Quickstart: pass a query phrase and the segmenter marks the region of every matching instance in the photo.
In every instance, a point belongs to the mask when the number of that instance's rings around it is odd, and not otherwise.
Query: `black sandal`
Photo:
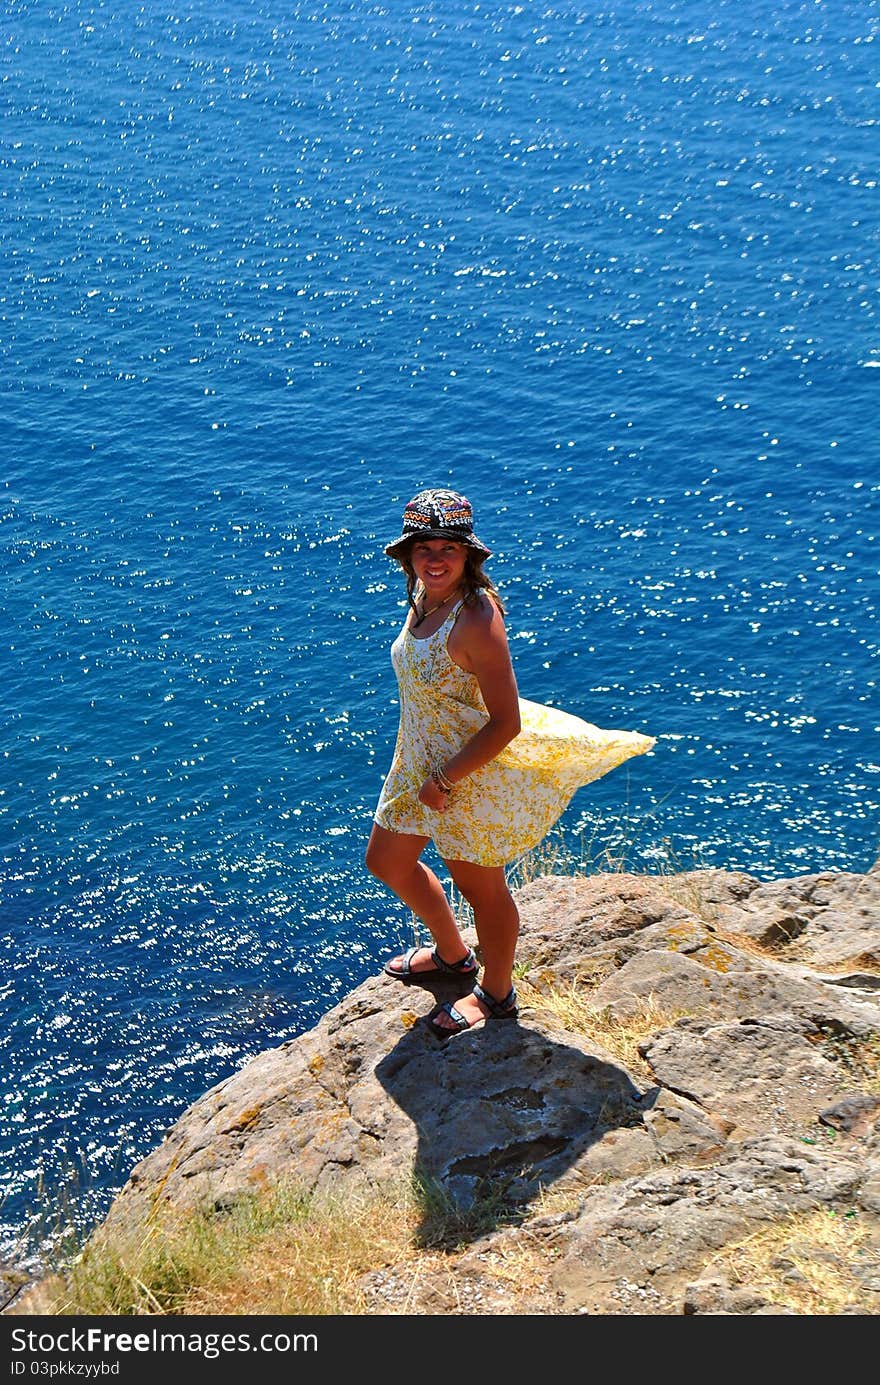
[[[515,1020],[518,1016],[517,995],[514,986],[503,1000],[499,1000],[487,993],[478,982],[471,993],[479,1002],[486,1007],[489,1013],[479,1019],[469,1020],[459,1011],[453,1002],[448,1002],[440,1006],[434,1018],[429,1021],[429,1028],[436,1039],[440,1042],[444,1042],[450,1037],[491,1020]],[[454,1028],[439,1024],[435,1022],[441,1013],[448,1015],[454,1022]]]
[[[435,966],[419,970],[412,969],[412,961],[416,954],[424,948],[427,944],[419,944],[409,949],[403,956],[401,968],[392,968],[390,963],[383,968],[384,973],[396,979],[409,982],[446,976],[468,977],[478,972],[478,963],[473,949],[469,949],[465,956],[457,962],[453,963],[446,962],[439,954],[436,948],[432,949],[430,956]]]

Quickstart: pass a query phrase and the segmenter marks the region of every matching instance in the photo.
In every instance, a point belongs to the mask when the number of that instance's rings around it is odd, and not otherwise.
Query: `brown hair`
[[[506,614],[506,608],[494,584],[482,568],[485,559],[479,551],[465,546],[466,555],[462,584],[465,589],[464,604],[472,607],[477,604],[480,591],[485,591],[494,602],[502,615]],[[414,614],[418,615],[414,596],[417,579],[411,560],[412,548],[416,539],[395,557],[406,574],[407,601]]]

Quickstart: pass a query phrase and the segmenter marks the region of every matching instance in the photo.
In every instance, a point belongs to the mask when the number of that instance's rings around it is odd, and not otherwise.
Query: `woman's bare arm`
[[[454,660],[476,676],[489,716],[488,722],[443,766],[445,776],[454,783],[491,761],[520,731],[518,692],[502,615],[492,600],[483,596],[479,606],[472,608],[464,607],[450,637],[449,651]]]
[[[503,618],[494,602],[484,596],[477,607],[463,607],[449,637],[448,648],[450,656],[459,665],[475,675],[489,716],[487,721],[441,768],[446,779],[453,785],[495,758],[520,731],[520,719],[518,693]],[[449,797],[432,777],[422,785],[418,798],[429,807],[442,813],[449,806]]]

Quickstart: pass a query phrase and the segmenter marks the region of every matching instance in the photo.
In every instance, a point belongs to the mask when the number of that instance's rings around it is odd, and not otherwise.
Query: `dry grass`
[[[739,950],[747,952],[763,960],[778,961],[782,955],[788,956],[783,945],[764,944],[748,935],[714,925],[709,925],[710,931],[715,939],[725,942]]]
[[[539,845],[514,862],[508,870],[508,881],[513,890],[546,875],[584,876],[601,873],[633,873],[658,878],[635,866],[638,857],[639,835],[648,829],[650,818],[641,813],[637,821],[629,817],[627,799],[617,819],[610,820],[605,816],[597,816],[590,828],[576,833],[559,826],[551,830]],[[666,835],[650,852],[650,857],[661,877],[678,875],[684,871],[705,868],[694,848],[688,848],[692,860],[687,865]]]
[[[126,1235],[106,1229],[94,1237],[65,1275],[54,1278],[54,1296],[45,1311],[54,1315],[355,1314],[365,1311],[355,1284],[360,1275],[409,1251],[420,1210],[415,1196],[402,1190],[316,1198],[288,1183],[243,1201],[222,1213],[206,1210],[157,1221]]]
[[[370,1283],[372,1311],[402,1316],[432,1314],[518,1315],[557,1312],[557,1299],[549,1281],[550,1266],[559,1254],[558,1249],[547,1245],[546,1239],[523,1232],[509,1240],[495,1241],[491,1245],[446,1252],[424,1251],[417,1256],[391,1265]]]
[[[554,829],[536,848],[526,853],[508,868],[508,882],[512,890],[545,876],[558,875],[581,877],[597,874],[636,874],[709,924],[716,924],[718,917],[718,906],[709,899],[698,877],[700,872],[709,869],[694,846],[687,848],[691,859],[686,861],[667,836],[650,851],[651,871],[635,867],[637,842],[631,825],[625,820],[615,824],[597,820],[588,836],[584,831],[576,835],[561,828]],[[599,830],[606,844],[599,841]]]
[[[588,1172],[575,1168],[569,1170],[556,1182],[540,1189],[532,1206],[531,1213],[534,1218],[557,1216],[579,1211],[587,1194],[595,1188],[620,1182],[619,1176],[611,1168],[597,1172]],[[547,1253],[557,1254],[551,1242]]]
[[[419,1217],[413,1198],[347,1194],[344,1202],[326,1202],[316,1205],[308,1222],[296,1221],[279,1228],[270,1236],[260,1238],[218,1284],[196,1287],[187,1296],[182,1312],[201,1315],[260,1314],[295,1315],[362,1315],[368,1311],[358,1282],[363,1275],[413,1253],[413,1240]]]
[[[691,913],[715,929],[718,919],[718,905],[707,899],[699,880],[693,877],[686,878],[682,875],[661,873],[651,877],[651,884],[675,903],[679,903]]]
[[[870,1291],[857,1275],[859,1269],[880,1277],[880,1255],[867,1225],[855,1214],[818,1210],[761,1230],[720,1252],[704,1267],[703,1276],[722,1275],[731,1287],[747,1287],[770,1303],[800,1315],[835,1315],[845,1311],[876,1315],[880,1312],[880,1294]]]
[[[822,964],[821,970],[824,975],[837,976],[846,975],[853,972],[860,972],[874,976],[880,976],[880,964],[872,953],[863,953],[846,959],[832,963]]]
[[[442,1224],[442,1193],[433,1208],[435,1243],[427,1246],[419,1231],[425,1212],[424,1190],[414,1188],[313,1199],[287,1186],[223,1213],[196,1213],[157,1225],[129,1240],[97,1236],[41,1311],[49,1315],[365,1315],[378,1311],[404,1314],[421,1310],[422,1294],[446,1296],[454,1302],[461,1286],[462,1256],[471,1258],[467,1273],[485,1276],[503,1300],[503,1311],[516,1314],[519,1304],[545,1291],[554,1247],[529,1231],[528,1221],[512,1236],[480,1251],[476,1267],[470,1247],[472,1234],[459,1238],[463,1225]],[[796,1314],[880,1313],[880,1297],[866,1285],[880,1274],[880,1254],[869,1227],[855,1214],[823,1210],[786,1219],[721,1250],[703,1268],[702,1277],[721,1277],[731,1288],[746,1287],[770,1303]],[[532,1209],[532,1216],[576,1209],[586,1191],[609,1175],[548,1191]],[[395,1285],[394,1301],[378,1310],[370,1300],[363,1279],[378,1271]]]
[[[162,1219],[127,1233],[105,1227],[94,1236],[67,1271],[44,1281],[38,1312],[50,1315],[197,1315],[365,1315],[371,1311],[361,1282],[366,1275],[392,1267],[395,1277],[423,1283],[438,1267],[451,1266],[455,1256],[481,1233],[524,1218],[523,1209],[509,1206],[503,1184],[490,1186],[466,1209],[458,1208],[438,1185],[414,1179],[381,1189],[347,1190],[343,1194],[312,1196],[291,1182],[242,1200],[226,1211],[196,1210]],[[536,1278],[523,1251],[523,1282]]]
[[[598,1008],[592,1003],[590,990],[577,983],[539,990],[525,979],[517,983],[520,1008],[528,1007],[551,1014],[566,1030],[584,1035],[625,1067],[650,1076],[650,1071],[638,1051],[638,1045],[664,1028],[668,1028],[680,1018],[696,1013],[693,1009],[660,1007],[650,996],[640,1001],[638,1009],[632,1016],[618,1018],[611,1016],[606,1008]]]
[[[569,838],[558,829],[550,833],[540,844],[516,860],[507,871],[508,885],[512,891],[545,876],[583,876],[590,873],[590,857],[585,851],[577,849]],[[614,868],[608,864],[605,869]]]

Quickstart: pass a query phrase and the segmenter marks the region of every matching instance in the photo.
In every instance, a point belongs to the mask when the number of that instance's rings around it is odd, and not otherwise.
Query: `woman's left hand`
[[[418,796],[420,802],[431,809],[438,812],[445,812],[449,804],[449,796],[432,777],[428,777],[421,786]]]

